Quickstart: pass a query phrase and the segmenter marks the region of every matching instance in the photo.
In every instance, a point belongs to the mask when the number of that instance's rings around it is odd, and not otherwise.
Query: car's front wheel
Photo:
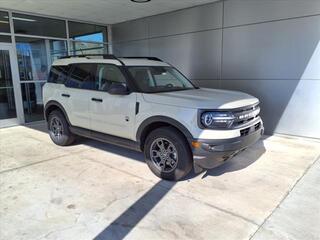
[[[53,110],[49,115],[48,119],[48,123],[49,133],[50,137],[54,143],[61,146],[65,146],[69,145],[73,143],[75,139],[75,136],[70,132],[68,123],[65,118],[63,114],[58,110]]]
[[[144,150],[146,161],[149,167],[154,174],[159,177],[163,179],[172,181],[176,181],[184,177],[191,171],[192,167],[192,154],[188,143],[185,137],[178,131],[172,127],[163,127],[155,130],[150,133],[147,138],[145,142]]]

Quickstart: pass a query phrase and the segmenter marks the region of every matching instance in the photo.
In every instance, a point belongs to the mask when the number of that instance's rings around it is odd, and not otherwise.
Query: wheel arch
[[[59,102],[52,100],[48,102],[45,106],[44,111],[44,115],[45,121],[48,121],[49,114],[53,111],[56,110],[60,110],[62,112],[66,119],[69,125],[71,125],[67,114],[64,108]]]
[[[136,134],[136,138],[140,146],[141,150],[143,150],[145,141],[149,133],[154,130],[160,127],[170,126],[173,127],[183,134],[189,143],[190,144],[193,138],[193,137],[189,130],[182,124],[176,120],[169,117],[161,116],[153,116],[143,121],[140,125],[138,129]]]

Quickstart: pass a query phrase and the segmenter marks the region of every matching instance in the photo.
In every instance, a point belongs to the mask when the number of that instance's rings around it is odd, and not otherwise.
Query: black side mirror
[[[128,95],[129,93],[129,91],[126,85],[122,83],[112,83],[108,91],[109,94],[116,95]]]

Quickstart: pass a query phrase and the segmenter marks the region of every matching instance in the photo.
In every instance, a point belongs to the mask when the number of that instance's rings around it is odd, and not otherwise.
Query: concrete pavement
[[[0,129],[0,239],[171,239],[320,239],[319,229],[316,224],[320,222],[320,196],[318,186],[320,175],[319,166],[320,142],[315,140],[283,136],[266,137],[231,161],[220,167],[198,175],[192,175],[183,181],[176,183],[160,180],[151,173],[143,160],[143,155],[129,150],[85,139],[70,147],[59,147],[53,144],[41,125],[30,128],[22,126],[4,129]]]

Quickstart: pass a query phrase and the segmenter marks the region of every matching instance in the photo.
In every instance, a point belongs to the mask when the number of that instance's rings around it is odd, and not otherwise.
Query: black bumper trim
[[[200,142],[201,146],[198,148],[192,148],[193,152],[194,164],[202,168],[208,169],[216,167],[220,165],[237,154],[251,145],[257,142],[261,137],[265,129],[261,128],[256,131],[246,136],[239,137],[230,139],[214,140],[202,139],[195,139],[194,141]]]

